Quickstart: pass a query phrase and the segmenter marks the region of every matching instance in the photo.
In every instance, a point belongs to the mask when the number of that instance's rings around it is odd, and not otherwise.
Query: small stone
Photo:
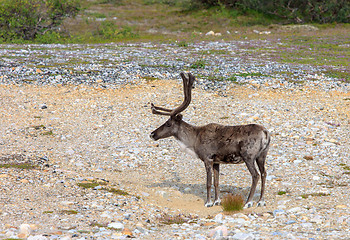
[[[290,220],[288,221],[284,224],[288,225],[296,223],[296,221],[294,220]]]
[[[249,217],[244,214],[240,213],[236,214],[233,216],[236,218],[243,218],[244,220],[249,221],[250,220]]]
[[[283,210],[277,209],[279,210],[274,210],[273,212],[273,216],[276,217],[280,216],[285,214],[285,211]]]
[[[214,36],[215,35],[214,31],[210,31],[208,32],[204,35],[210,36]]]
[[[317,215],[313,217],[310,221],[310,222],[318,224],[321,224],[322,223],[324,219],[319,215]]]
[[[139,222],[139,223],[136,224],[136,228],[139,232],[144,233],[148,231],[145,229],[143,224]]]
[[[214,219],[216,223],[222,223],[223,221],[223,214],[219,213],[221,214],[217,214]]]
[[[123,230],[124,229],[124,225],[122,223],[118,222],[113,222],[107,225],[109,226],[107,227],[112,228],[118,230]]]
[[[29,224],[21,224],[19,228],[19,232],[18,237],[21,238],[26,238],[30,235],[31,231],[31,228]]]
[[[150,196],[150,194],[146,192],[142,192],[141,194],[146,197]]]
[[[302,208],[300,207],[297,207],[290,209],[286,212],[291,213],[298,213],[302,211]]]
[[[124,228],[122,232],[123,235],[126,235],[131,237],[132,235],[132,233],[130,229],[126,228]]]
[[[233,239],[242,240],[251,240],[255,239],[254,235],[251,233],[236,233],[233,237]]]
[[[25,184],[29,183],[29,180],[25,179],[21,179],[20,182]]]
[[[214,222],[207,222],[202,225],[204,226],[211,226],[217,224]]]
[[[316,181],[320,180],[320,177],[318,176],[313,176],[313,178],[312,179]]]
[[[101,217],[106,218],[112,219],[113,218],[110,214],[109,212],[103,212],[101,215]]]
[[[169,197],[169,193],[165,191],[160,190],[160,191],[155,192],[162,197],[164,198],[168,198]]]
[[[74,205],[74,202],[68,201],[62,201],[61,204],[65,206],[69,206]]]
[[[337,205],[336,208],[339,209],[344,209],[348,207],[345,205]]]
[[[313,156],[308,155],[303,157],[305,160],[313,160],[314,159]]]
[[[69,236],[65,236],[61,238],[59,239],[61,240],[71,240],[71,237]]]
[[[192,189],[188,187],[184,189],[184,193],[189,194],[192,190]]]
[[[36,235],[34,236],[30,236],[26,239],[29,240],[46,240],[49,238],[44,237],[46,236],[40,235]]]
[[[209,236],[214,239],[221,239],[223,237],[227,237],[228,233],[227,227],[223,225],[224,226],[219,226],[209,232]]]

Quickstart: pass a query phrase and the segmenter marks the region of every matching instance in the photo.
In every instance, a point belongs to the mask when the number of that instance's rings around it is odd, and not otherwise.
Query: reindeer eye
[[[165,125],[167,127],[171,127],[171,123],[170,122],[166,122]]]

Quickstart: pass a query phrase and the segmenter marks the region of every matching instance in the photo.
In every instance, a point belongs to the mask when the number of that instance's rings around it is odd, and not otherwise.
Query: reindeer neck
[[[193,147],[195,140],[197,136],[197,127],[190,124],[184,121],[181,121],[178,132],[177,133],[174,137],[179,141],[183,143],[186,147]]]

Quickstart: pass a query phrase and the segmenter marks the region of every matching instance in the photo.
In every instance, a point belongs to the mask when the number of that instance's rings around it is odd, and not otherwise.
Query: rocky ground
[[[349,109],[350,101],[349,84],[322,75],[320,69],[305,65],[278,64],[270,60],[262,61],[261,56],[247,52],[242,46],[256,44],[267,46],[268,42],[199,43],[186,48],[171,44],[105,45],[2,45],[0,49],[0,111],[2,123],[0,127],[0,239],[121,239],[131,237],[144,239],[348,239],[350,227],[349,182],[350,178],[349,123]],[[172,108],[183,100],[179,71],[192,71],[199,81],[193,92],[193,101],[184,114],[185,120],[197,125],[215,122],[227,125],[253,123],[263,124],[272,134],[271,148],[267,160],[267,173],[266,207],[255,207],[232,214],[225,214],[220,206],[205,209],[205,170],[201,161],[181,152],[173,138],[152,142],[148,134],[167,119],[150,113],[150,102]],[[220,186],[222,195],[228,192],[247,196],[251,182],[250,176],[244,165],[229,165],[221,167]],[[218,79],[235,77],[234,81],[212,81],[213,76]],[[205,62],[197,62],[198,56],[204,57]],[[202,55],[207,51],[214,55]]]

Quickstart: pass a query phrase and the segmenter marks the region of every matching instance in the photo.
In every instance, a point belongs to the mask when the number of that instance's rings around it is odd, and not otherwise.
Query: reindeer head
[[[156,105],[151,104],[152,113],[154,114],[171,116],[163,125],[162,125],[151,133],[150,137],[155,140],[175,136],[178,131],[180,125],[182,121],[182,116],[180,113],[186,109],[189,105],[191,101],[191,92],[192,88],[195,78],[190,72],[187,79],[184,73],[180,73],[181,78],[182,76],[183,82],[184,100],[182,104],[178,107],[173,110],[155,106]]]

